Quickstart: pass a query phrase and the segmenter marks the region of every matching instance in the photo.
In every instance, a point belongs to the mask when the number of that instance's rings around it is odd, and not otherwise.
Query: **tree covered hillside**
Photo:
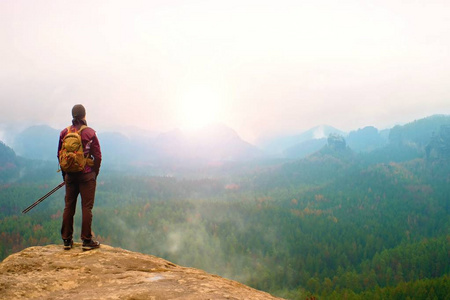
[[[450,158],[443,153],[426,156],[426,148],[439,135],[439,145],[446,145],[446,127],[429,136],[429,143],[404,143],[401,147],[392,144],[369,153],[357,153],[346,145],[345,139],[338,135],[330,136],[325,147],[307,158],[286,163],[242,164],[233,172],[235,165],[231,164],[209,173],[205,170],[181,177],[149,176],[141,174],[106,172],[100,174],[95,207],[93,228],[100,241],[114,246],[159,256],[179,264],[198,268],[236,280],[287,299],[304,299],[314,297],[318,299],[447,299],[450,286]],[[60,182],[60,176],[49,166],[40,169],[50,171],[41,174],[31,172],[17,180],[0,186],[0,259],[27,246],[60,242],[59,231],[63,206],[63,191],[59,191],[26,215],[19,214],[23,209]],[[76,215],[76,235],[80,230],[80,216]]]
[[[0,183],[9,179],[17,176],[19,163],[15,153],[13,149],[12,149],[6,145],[1,141],[0,142]]]

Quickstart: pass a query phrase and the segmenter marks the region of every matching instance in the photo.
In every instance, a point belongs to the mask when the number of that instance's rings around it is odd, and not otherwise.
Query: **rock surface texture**
[[[279,299],[267,293],[256,290],[237,282],[213,275],[197,269],[182,267],[157,257],[129,251],[104,245],[99,249],[83,252],[80,244],[74,244],[74,248],[68,251],[64,251],[61,245],[50,245],[42,247],[31,247],[10,256],[0,263],[0,299],[112,299],[146,299],[151,300],[174,299]]]

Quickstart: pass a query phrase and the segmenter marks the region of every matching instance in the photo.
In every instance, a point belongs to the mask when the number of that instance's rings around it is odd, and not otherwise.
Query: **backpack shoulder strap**
[[[71,131],[71,126],[67,126],[69,127],[66,127],[66,132],[65,132],[63,137],[61,138],[64,139]]]
[[[81,133],[82,131],[83,130],[89,127],[85,125],[82,125],[78,131],[78,133]]]

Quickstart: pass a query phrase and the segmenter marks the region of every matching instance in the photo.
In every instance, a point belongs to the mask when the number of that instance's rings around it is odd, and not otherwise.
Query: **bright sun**
[[[180,117],[183,129],[190,130],[198,129],[211,123],[219,121],[218,119],[219,115],[221,102],[220,95],[212,89],[204,86],[196,86],[188,89],[181,98],[180,111]]]

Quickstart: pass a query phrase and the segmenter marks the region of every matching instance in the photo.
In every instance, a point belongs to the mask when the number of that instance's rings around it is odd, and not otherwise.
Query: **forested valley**
[[[450,299],[450,159],[445,126],[439,137],[434,135],[425,143],[395,143],[395,129],[390,145],[367,153],[356,153],[338,137],[329,136],[327,146],[302,160],[226,163],[219,167],[185,170],[179,175],[150,174],[143,169],[108,170],[106,165],[98,178],[93,228],[98,239],[103,243],[161,257],[181,265],[198,268],[234,280],[287,299]],[[7,157],[0,172],[0,260],[26,247],[61,242],[59,234],[62,216],[64,191],[60,190],[25,215],[21,211],[62,181],[55,164],[29,160],[20,160],[3,144],[2,157]],[[75,221],[75,240],[79,239],[80,223],[79,205]]]

